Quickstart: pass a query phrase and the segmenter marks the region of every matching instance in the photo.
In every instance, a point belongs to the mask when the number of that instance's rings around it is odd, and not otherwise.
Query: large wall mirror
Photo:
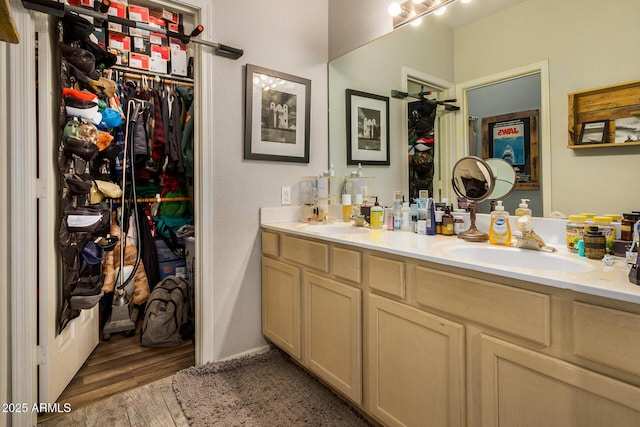
[[[349,174],[356,166],[346,166],[346,138],[345,89],[351,89],[389,97],[390,164],[383,166],[363,166],[364,175],[375,177],[374,191],[384,203],[391,201],[395,190],[408,194],[407,100],[391,97],[391,90],[412,91],[411,82],[415,80],[437,88],[433,95],[458,98],[459,112],[439,112],[434,149],[436,197],[455,197],[449,185],[452,167],[458,159],[470,153],[470,128],[468,119],[477,105],[485,107],[502,95],[487,95],[482,93],[489,85],[537,74],[540,88],[539,189],[520,195],[516,191],[505,205],[517,204],[520,197],[531,199],[534,214],[546,216],[556,211],[566,215],[579,212],[618,213],[640,209],[640,189],[635,172],[640,158],[640,147],[611,147],[578,150],[568,148],[568,93],[640,79],[640,56],[638,51],[640,4],[637,0],[619,0],[612,5],[596,0],[473,0],[468,5],[458,1],[450,5],[445,16],[428,15],[419,27],[406,26],[329,62],[329,160],[333,163],[339,178]],[[528,104],[531,96],[519,91],[508,90],[516,104]]]

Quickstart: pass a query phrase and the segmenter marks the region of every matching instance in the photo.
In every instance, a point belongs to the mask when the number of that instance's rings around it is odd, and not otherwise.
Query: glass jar
[[[640,215],[632,213],[624,213],[621,223],[621,240],[628,241],[633,241],[633,233],[636,222],[640,219]]]
[[[591,259],[603,259],[606,252],[606,238],[604,233],[600,230],[598,226],[589,226],[583,238],[584,242],[584,250],[587,257]]]
[[[464,219],[462,215],[454,215],[454,234],[457,235],[464,232],[465,228]]]
[[[614,244],[616,233],[616,228],[612,224],[612,218],[607,216],[594,216],[593,218],[594,224],[605,237],[606,241],[606,253],[613,254],[614,252]]]
[[[568,217],[569,221],[566,225],[566,245],[569,250],[573,252],[578,252],[578,243],[584,236],[584,230],[586,226],[586,222],[587,218],[585,215],[571,215]]]

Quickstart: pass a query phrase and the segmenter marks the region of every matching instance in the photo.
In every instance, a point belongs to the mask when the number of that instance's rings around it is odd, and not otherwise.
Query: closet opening
[[[46,25],[36,30],[40,45],[36,52],[39,179],[51,182],[49,197],[39,200],[39,274],[38,344],[47,360],[38,365],[38,401],[68,403],[74,409],[173,374],[195,363],[196,229],[199,223],[194,207],[197,190],[194,131],[197,124],[194,61],[199,57],[193,44],[183,44],[179,39],[123,27],[87,25],[83,18],[74,14],[70,19],[46,16]],[[184,280],[188,294],[182,302],[190,311],[178,341],[164,341],[154,336],[141,343],[141,331],[151,309],[154,292],[160,285]],[[112,1],[111,6],[120,9],[111,13],[142,14],[140,18],[188,34],[197,26],[197,11],[163,2],[139,3]],[[44,421],[56,414],[43,415],[37,421]]]

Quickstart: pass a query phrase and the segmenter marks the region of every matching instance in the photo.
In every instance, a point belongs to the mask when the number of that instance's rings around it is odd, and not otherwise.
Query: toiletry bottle
[[[371,228],[376,229],[383,229],[383,208],[379,204],[377,195],[375,198],[376,200],[373,207],[370,210]]]
[[[401,210],[401,230],[404,231],[410,231],[411,226],[410,207],[408,202],[403,202]]]
[[[511,233],[509,221],[509,215],[507,211],[505,211],[501,201],[497,201],[495,208],[491,213],[491,219],[489,233],[489,243],[497,245],[511,245]]]
[[[343,221],[348,223],[351,219],[352,211],[351,199],[351,195],[349,194],[342,194],[342,213]]]
[[[442,234],[449,236],[454,235],[454,219],[453,215],[451,215],[449,206],[447,206],[442,217],[442,224],[441,226],[442,230]]]
[[[417,203],[414,203],[410,204],[411,225],[411,232],[416,233],[417,233],[417,229],[418,211],[418,207]]]
[[[515,212],[515,216],[520,216],[527,215],[532,216],[532,212],[530,208],[529,210],[528,204],[527,202],[531,200],[527,199],[521,199],[521,202]]]
[[[435,207],[435,203],[433,198],[429,198],[427,205],[427,235],[436,235],[436,228]]]

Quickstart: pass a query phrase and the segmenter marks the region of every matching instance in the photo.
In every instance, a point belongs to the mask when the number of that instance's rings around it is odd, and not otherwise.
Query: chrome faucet
[[[516,247],[526,249],[548,252],[556,252],[557,249],[546,245],[543,240],[533,229],[533,221],[530,215],[523,215],[516,220],[516,226],[522,234],[520,236],[516,236]]]
[[[358,227],[362,227],[369,226],[369,224],[366,220],[364,215],[360,214],[361,215],[351,215],[350,219],[354,220],[354,225]]]

